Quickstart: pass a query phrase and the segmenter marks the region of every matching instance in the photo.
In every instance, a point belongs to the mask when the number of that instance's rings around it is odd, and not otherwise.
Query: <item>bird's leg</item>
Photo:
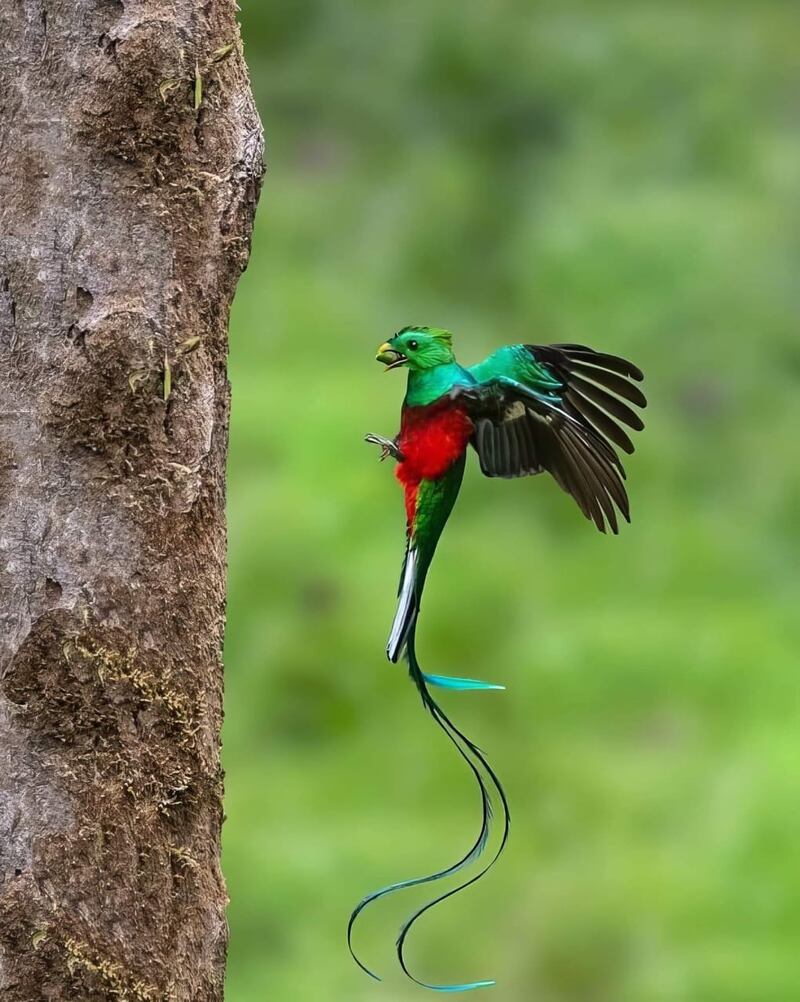
[[[380,461],[385,460],[388,456],[392,456],[396,461],[402,461],[404,457],[400,451],[395,440],[372,434],[367,434],[364,439],[367,443],[374,444],[381,446],[381,452]]]

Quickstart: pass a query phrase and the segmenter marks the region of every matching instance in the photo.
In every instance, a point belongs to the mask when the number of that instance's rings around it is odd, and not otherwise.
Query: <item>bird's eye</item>
[[[410,350],[416,350],[418,347],[418,343],[416,340],[412,340],[408,342],[408,346]]]

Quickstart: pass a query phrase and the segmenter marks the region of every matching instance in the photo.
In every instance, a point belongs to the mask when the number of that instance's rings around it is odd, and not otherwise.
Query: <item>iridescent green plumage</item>
[[[393,440],[367,436],[398,461],[396,476],[404,487],[407,519],[406,547],[396,612],[386,652],[392,662],[405,655],[423,703],[475,775],[481,797],[482,824],[474,845],[458,862],[438,873],[394,884],[365,898],[353,912],[348,927],[348,945],[356,918],[368,904],[392,892],[452,875],[479,857],[488,841],[491,812],[490,788],[496,792],[502,809],[503,828],[497,853],[474,877],[419,909],[403,926],[396,946],[403,971],[422,986],[446,993],[490,986],[491,980],[458,985],[431,985],[409,973],[403,950],[408,931],[424,911],[479,879],[501,854],[508,834],[510,817],[503,787],[481,751],[448,718],[430,694],[430,685],[461,691],[502,687],[474,680],[424,674],[416,656],[416,629],[425,581],[439,539],[459,493],[469,444],[476,450],[482,471],[488,476],[510,478],[549,472],[599,530],[618,532],[618,513],[630,520],[624,470],[611,444],[632,453],[633,446],[622,424],[639,431],[643,422],[629,405],[645,407],[645,398],[635,383],[643,374],[629,361],[578,344],[505,346],[471,368],[463,368],[454,358],[451,334],[438,328],[409,327],[380,347],[377,358],[390,368],[408,366],[409,376],[399,435]]]

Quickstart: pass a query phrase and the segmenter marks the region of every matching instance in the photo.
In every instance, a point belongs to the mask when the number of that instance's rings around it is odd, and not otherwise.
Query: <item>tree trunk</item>
[[[219,759],[225,581],[224,480],[229,396],[226,372],[228,310],[238,277],[245,266],[261,170],[262,138],[241,53],[234,0],[2,0],[0,7],[0,823],[0,996],[4,1001],[221,1000],[226,943],[225,890],[219,867],[222,786]]]

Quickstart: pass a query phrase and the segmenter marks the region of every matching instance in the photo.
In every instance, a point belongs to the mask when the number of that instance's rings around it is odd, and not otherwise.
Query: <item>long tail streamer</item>
[[[507,799],[499,779],[482,752],[447,716],[429,692],[428,685],[434,685],[453,690],[500,689],[504,687],[472,680],[439,676],[429,676],[422,672],[416,657],[414,624],[408,634],[406,646],[410,675],[419,690],[424,705],[469,767],[477,782],[480,795],[482,815],[480,830],[474,843],[463,857],[449,867],[428,875],[394,883],[368,895],[353,910],[348,923],[347,936],[348,947],[353,958],[362,970],[377,981],[382,980],[357,957],[352,944],[352,933],[357,918],[368,905],[397,891],[443,879],[453,875],[475,861],[483,854],[489,838],[492,816],[492,800],[482,770],[497,793],[502,808],[503,828],[500,843],[491,860],[469,879],[435,898],[416,911],[402,926],[397,941],[397,956],[403,972],[419,986],[443,993],[453,993],[494,986],[495,982],[490,980],[448,985],[434,985],[418,979],[408,968],[404,951],[407,937],[412,927],[421,916],[437,905],[477,882],[490,870],[503,852],[509,835],[510,815]]]

